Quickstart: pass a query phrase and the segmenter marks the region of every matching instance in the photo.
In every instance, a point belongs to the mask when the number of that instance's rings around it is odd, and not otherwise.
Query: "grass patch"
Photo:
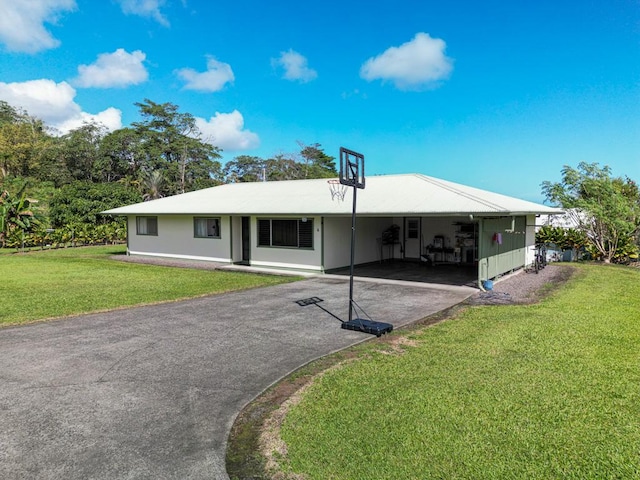
[[[291,278],[243,273],[201,270],[144,265],[109,260],[111,255],[124,253],[126,246],[108,246],[38,251],[25,254],[0,255],[0,278],[5,279],[0,284],[0,296],[2,303],[0,310],[0,325],[24,323],[43,319],[144,304],[156,303],[236,290],[277,284],[292,281]]]
[[[611,266],[582,266],[582,273],[546,300],[534,305],[466,308],[451,321],[408,333],[400,354],[391,355],[382,343],[372,342],[360,348],[361,361],[350,362],[319,377],[287,415],[280,431],[288,452],[281,460],[282,472],[303,474],[306,479],[490,478],[567,479],[640,477],[640,349],[640,270]]]

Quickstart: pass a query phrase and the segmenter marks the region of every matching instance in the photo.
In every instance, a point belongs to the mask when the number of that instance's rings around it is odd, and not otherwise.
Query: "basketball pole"
[[[352,219],[351,246],[350,278],[349,305],[349,321],[351,321],[353,317],[353,309],[354,311],[353,302],[354,274],[355,252],[356,228],[356,205],[357,187],[354,182],[353,189],[353,196]]]

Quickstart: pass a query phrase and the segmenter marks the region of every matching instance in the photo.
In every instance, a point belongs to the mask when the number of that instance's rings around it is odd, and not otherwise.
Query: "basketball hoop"
[[[347,185],[342,184],[339,179],[331,179],[326,182],[330,185],[329,186],[330,191],[332,200],[338,199],[338,201],[344,201],[345,196],[347,191]]]

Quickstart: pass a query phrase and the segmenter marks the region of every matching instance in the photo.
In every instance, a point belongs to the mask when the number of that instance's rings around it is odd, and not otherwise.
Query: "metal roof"
[[[102,213],[118,215],[159,215],[163,214],[224,215],[351,215],[353,189],[349,186],[344,201],[332,200],[327,179],[311,179],[273,182],[259,182],[227,184],[109,210]],[[357,215],[380,216],[446,216],[475,214],[482,216],[563,213],[559,209],[419,174],[390,175],[370,176],[366,178],[366,188],[357,191]]]

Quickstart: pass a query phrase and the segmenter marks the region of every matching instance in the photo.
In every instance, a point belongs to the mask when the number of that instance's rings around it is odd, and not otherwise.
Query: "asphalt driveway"
[[[340,329],[339,322],[315,306],[299,307],[294,301],[317,295],[325,300],[321,305],[343,318],[347,315],[348,280],[320,277],[289,284],[153,306],[140,307],[0,330],[0,479],[228,479],[224,466],[226,440],[233,420],[243,406],[279,378],[312,360],[370,337],[361,333]],[[464,287],[431,288],[423,286],[356,281],[355,298],[374,320],[389,322],[399,327],[460,302],[474,291]]]

